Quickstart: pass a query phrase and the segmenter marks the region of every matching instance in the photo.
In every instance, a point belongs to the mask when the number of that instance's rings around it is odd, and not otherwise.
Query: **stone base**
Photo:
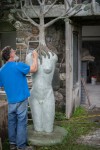
[[[37,132],[33,130],[33,126],[31,125],[29,126],[28,127],[28,140],[32,146],[49,146],[54,145],[60,143],[61,143],[65,136],[67,136],[67,132],[64,128],[57,126],[54,127],[54,131],[52,133],[38,132]]]

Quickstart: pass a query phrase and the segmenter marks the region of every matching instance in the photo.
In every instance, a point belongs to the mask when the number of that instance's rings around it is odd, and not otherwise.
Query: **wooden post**
[[[72,68],[70,63],[71,61],[70,55],[71,53],[71,45],[72,47],[71,43],[72,41],[71,37],[72,39],[71,34],[72,34],[71,31],[71,26],[68,20],[65,24],[66,25],[65,34],[66,38],[65,36],[66,46],[66,117],[69,118],[70,118],[72,110],[71,111],[72,107],[71,109],[72,96],[71,98],[72,94],[71,88],[72,90],[71,86],[72,86],[71,82],[71,78]]]

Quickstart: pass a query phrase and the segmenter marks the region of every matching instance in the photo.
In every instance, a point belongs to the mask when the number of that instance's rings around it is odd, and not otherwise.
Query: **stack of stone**
[[[66,75],[65,66],[64,62],[62,65],[59,63],[58,63],[56,69],[55,70],[53,82],[53,86],[55,98],[56,104],[56,110],[59,110],[64,112],[65,106],[65,97],[66,95],[65,90],[66,86],[65,88],[66,82]]]

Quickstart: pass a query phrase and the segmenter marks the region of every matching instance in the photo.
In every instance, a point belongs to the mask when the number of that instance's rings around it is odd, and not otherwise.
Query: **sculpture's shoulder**
[[[28,53],[26,56],[26,62],[28,65],[32,65],[33,62],[32,53]],[[55,64],[58,60],[58,56],[54,53],[52,52],[48,52],[50,56],[50,59],[49,60],[55,62]],[[48,55],[45,59],[43,55],[42,57],[43,61],[48,61],[48,57]]]
[[[58,57],[55,53],[49,52],[50,56],[50,59],[54,60],[56,63],[58,61]]]

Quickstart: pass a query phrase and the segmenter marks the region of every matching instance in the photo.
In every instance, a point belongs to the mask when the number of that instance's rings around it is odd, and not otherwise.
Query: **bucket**
[[[96,83],[97,79],[94,77],[92,77],[91,80],[92,85],[96,85]]]

